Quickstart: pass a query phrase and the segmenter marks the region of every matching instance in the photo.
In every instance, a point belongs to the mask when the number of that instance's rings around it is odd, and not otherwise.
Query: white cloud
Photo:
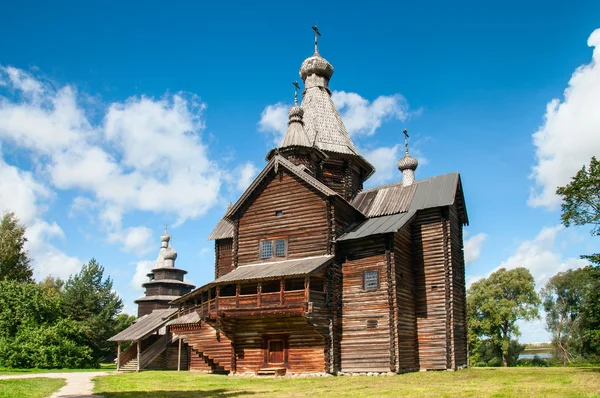
[[[81,104],[85,101],[72,86],[56,87],[18,69],[0,67],[0,79],[4,81],[11,95],[0,98],[0,139],[7,139],[20,148],[27,150],[36,164],[36,170],[55,187],[61,190],[78,190],[78,195],[71,207],[71,216],[84,209],[88,212],[96,212],[109,234],[123,234],[124,250],[142,252],[143,237],[139,230],[135,233],[126,233],[121,224],[123,215],[133,211],[147,211],[174,215],[177,225],[206,213],[217,201],[223,175],[218,166],[209,158],[201,137],[204,126],[201,116],[206,106],[196,95],[180,93],[157,99],[145,97],[132,97],[123,102],[109,104],[100,116],[101,123],[94,123],[88,109]]]
[[[483,245],[487,238],[487,234],[483,233],[478,233],[464,241],[464,253],[465,261],[466,265],[478,259],[481,253],[481,249]],[[466,232],[465,235],[466,238]]]
[[[236,182],[236,186],[239,191],[242,191],[246,189],[254,179],[258,173],[258,168],[251,162],[247,162],[236,169],[236,176],[237,174]]]
[[[134,289],[139,291],[144,290],[142,284],[148,281],[147,274],[151,271],[155,264],[155,261],[140,261],[136,263],[136,270],[134,275],[131,281],[131,287]]]
[[[536,150],[536,161],[531,177],[535,180],[535,185],[532,189],[528,203],[532,206],[544,206],[554,210],[560,203],[560,199],[555,195],[556,187],[566,185],[582,166],[588,164],[592,156],[600,154],[600,112],[597,107],[600,102],[600,29],[596,29],[590,36],[587,43],[589,47],[594,47],[592,61],[588,64],[578,67],[573,74],[564,93],[564,100],[554,99],[547,104],[544,124],[533,135],[533,139]]]
[[[151,250],[151,244],[152,232],[148,227],[142,226],[135,227],[129,227],[109,234],[108,241],[111,243],[119,243],[121,246],[123,251],[129,253],[133,253],[139,256],[141,256],[147,253]]]
[[[270,134],[274,145],[279,146],[282,142],[287,129],[288,116],[288,112],[291,106],[283,103],[278,103],[273,105],[269,105],[263,110],[258,126],[259,131],[265,133]]]
[[[557,243],[557,238],[565,229],[560,225],[552,227],[543,227],[539,233],[534,239],[525,241],[520,244],[513,255],[499,265],[494,271],[501,268],[512,269],[519,267],[524,267],[529,269],[536,282],[536,288],[539,289],[543,287],[549,278],[559,272],[582,267],[588,265],[588,261],[572,257],[564,259],[560,253],[560,243]]]
[[[393,180],[401,180],[401,174],[397,167],[397,163],[400,158],[399,151],[400,145],[398,144],[391,147],[380,147],[369,150],[360,149],[359,152],[375,167],[376,171],[374,175],[368,180],[368,185],[378,185]]]
[[[340,91],[334,91],[332,94],[332,100],[340,112],[346,128],[351,135],[365,135],[369,136],[374,134],[384,121],[395,119],[403,121],[407,119],[408,115],[408,104],[403,96],[399,94],[388,96],[381,96],[370,102],[356,93]]]

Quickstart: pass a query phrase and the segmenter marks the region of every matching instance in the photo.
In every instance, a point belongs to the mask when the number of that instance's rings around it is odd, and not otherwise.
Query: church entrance
[[[284,364],[284,344],[283,340],[277,339],[270,339],[268,342],[268,364],[271,365]]]

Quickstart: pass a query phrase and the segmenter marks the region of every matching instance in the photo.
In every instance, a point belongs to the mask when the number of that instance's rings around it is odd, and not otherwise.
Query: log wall
[[[452,368],[463,367],[467,365],[467,325],[466,302],[465,264],[464,260],[463,235],[462,224],[459,219],[459,215],[456,206],[451,206],[449,210],[451,254],[451,287],[452,291],[451,298],[452,309],[451,313],[452,341],[453,360]]]
[[[221,239],[215,241],[215,279],[225,275],[230,272],[235,268],[233,262],[233,252],[232,247],[233,243],[233,239]]]
[[[236,368],[237,372],[255,372],[264,366],[264,336],[285,335],[289,346],[288,351],[288,372],[299,373],[325,372],[325,340],[323,336],[316,332],[311,324],[302,316],[255,318],[235,319],[235,330]]]
[[[398,339],[397,358],[398,356],[397,369],[398,372],[405,372],[419,369],[417,337],[417,323],[415,315],[415,289],[412,254],[411,233],[411,227],[407,226],[394,235],[394,260],[396,284],[397,310],[397,329]]]
[[[322,171],[319,178],[322,182],[337,193],[346,200],[351,201],[358,193],[363,188],[363,184],[361,172],[359,168],[351,159],[347,159],[342,155],[329,153],[330,157],[322,166]]]
[[[239,218],[239,226],[237,238],[237,259],[237,265],[252,263],[260,261],[259,245],[261,240],[279,237],[287,237],[288,243],[287,258],[299,258],[326,254],[328,247],[328,235],[327,208],[325,199],[282,168],[279,174],[275,176],[261,189],[256,189],[257,195]],[[283,211],[283,216],[277,216],[275,211]]]
[[[390,342],[389,301],[387,277],[386,245],[382,236],[375,237],[352,241],[349,245],[344,245],[342,251],[347,258],[342,267],[342,305],[341,372],[390,372]],[[364,291],[363,276],[365,271],[379,271],[379,289],[372,291]]]
[[[446,223],[442,218],[442,209],[437,208],[420,212],[412,224],[412,246],[414,266],[416,303],[415,311],[417,322],[418,349],[419,363],[421,369],[447,369],[449,353],[447,349],[449,335],[448,334],[447,298],[446,277],[448,257]]]

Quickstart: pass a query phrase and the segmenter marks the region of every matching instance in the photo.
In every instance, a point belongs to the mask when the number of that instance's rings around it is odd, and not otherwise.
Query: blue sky
[[[212,279],[214,248],[206,238],[226,208],[264,165],[264,156],[281,135],[300,63],[313,52],[312,24],[318,24],[322,32],[320,51],[336,68],[329,87],[357,147],[379,169],[368,185],[400,180],[395,164],[401,155],[402,128],[411,131],[411,147],[420,161],[417,179],[458,170],[462,175],[471,225],[466,228],[467,278],[471,282],[500,267],[529,266],[540,288],[547,278],[560,270],[585,265],[577,256],[598,250],[586,228],[561,229],[555,189],[600,151],[600,66],[600,3],[594,1],[466,2],[395,2],[297,4],[286,2],[256,4],[227,2],[29,2],[3,3],[0,15],[0,208],[14,210],[29,228],[29,245],[38,278],[50,274],[65,277],[93,256],[105,266],[130,313],[135,313],[134,299],[143,294],[138,283],[158,252],[163,225],[169,224],[180,267],[189,269],[189,280],[199,285]],[[542,321],[522,324],[523,341],[547,340]]]

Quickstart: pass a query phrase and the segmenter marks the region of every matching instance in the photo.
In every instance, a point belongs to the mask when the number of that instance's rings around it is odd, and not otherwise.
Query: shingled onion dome
[[[304,110],[298,106],[297,90],[294,97],[294,104],[290,109],[288,113],[288,127],[283,140],[280,146],[270,151],[266,158],[269,160],[276,154],[280,154],[289,160],[297,166],[302,166],[314,176],[318,169],[321,162],[328,157],[326,154],[311,143],[305,131],[303,118],[304,114]],[[297,81],[293,84],[298,88]]]
[[[167,248],[170,240],[171,238],[169,234],[167,232],[166,227],[165,230],[163,234],[161,236],[161,248]]]
[[[408,148],[408,135],[405,130],[406,139],[405,146],[405,156],[398,161],[398,168],[402,174],[402,182],[403,186],[409,186],[413,184],[415,180],[415,171],[418,166],[418,161],[415,157],[410,156]]]
[[[304,60],[300,68],[299,74],[305,84],[306,89],[313,87],[323,87],[328,89],[328,83],[333,74],[334,70],[332,65],[318,53],[317,49],[315,49],[315,53],[310,57]]]

